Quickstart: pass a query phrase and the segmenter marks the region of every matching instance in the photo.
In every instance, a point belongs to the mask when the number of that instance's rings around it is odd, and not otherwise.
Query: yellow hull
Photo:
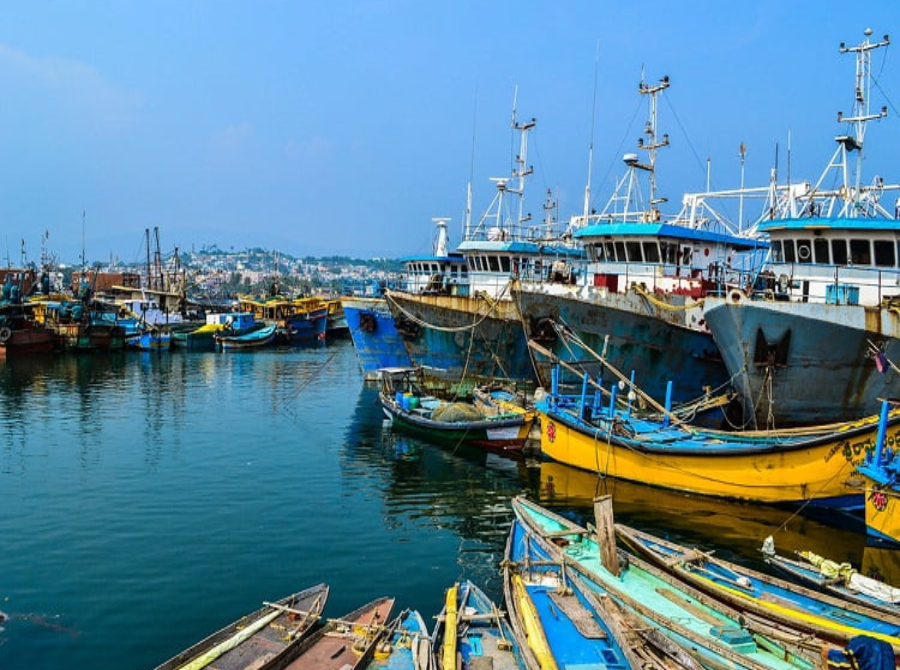
[[[609,441],[605,433],[597,437],[574,428],[541,412],[541,447],[544,454],[555,461],[611,477],[634,481],[654,486],[706,495],[769,503],[835,499],[851,496],[855,493],[846,483],[874,446],[877,430],[877,416],[847,425],[845,429],[836,431],[833,437],[809,446],[743,453],[711,447],[707,454],[682,454],[657,450],[650,451]],[[900,424],[888,427],[889,444],[898,438]]]
[[[890,540],[900,544],[900,493],[893,487],[880,488],[873,485],[868,480],[865,493],[865,515],[867,530],[869,534],[883,540]]]

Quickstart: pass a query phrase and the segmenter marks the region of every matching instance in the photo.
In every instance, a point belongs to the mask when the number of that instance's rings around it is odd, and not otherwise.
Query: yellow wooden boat
[[[609,404],[589,401],[583,393],[581,397],[552,394],[536,403],[541,425],[541,450],[550,459],[599,474],[692,493],[769,503],[798,503],[813,501],[823,507],[862,508],[862,494],[848,486],[848,481],[875,446],[879,420],[877,415],[850,422],[779,431],[728,432],[711,430],[634,416],[629,410],[617,408],[614,397]],[[887,418],[886,433],[891,444],[900,434],[900,410],[893,410]]]

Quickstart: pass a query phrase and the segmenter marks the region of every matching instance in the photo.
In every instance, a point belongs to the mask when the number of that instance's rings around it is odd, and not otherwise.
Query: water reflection
[[[763,564],[759,550],[765,537],[771,534],[780,553],[791,554],[797,550],[810,550],[838,561],[848,561],[864,574],[886,577],[895,585],[900,574],[900,552],[866,545],[865,528],[860,520],[836,516],[827,519],[807,516],[794,510],[770,506],[715,499],[646,486],[632,482],[605,478],[553,462],[544,462],[532,471],[530,490],[533,498],[542,504],[584,522],[592,520],[592,500],[599,495],[612,495],[617,520],[676,541],[716,550],[717,556],[761,568]]]
[[[450,531],[458,537],[457,562],[460,567],[460,576],[478,581],[496,598],[501,592],[497,568],[511,520],[510,499],[522,491],[522,482],[527,480],[524,463],[469,447],[452,450],[392,431],[377,402],[377,388],[362,386],[355,413],[348,430],[343,453],[343,466],[349,475],[371,479],[380,485],[386,522],[396,529],[411,524],[420,531]]]

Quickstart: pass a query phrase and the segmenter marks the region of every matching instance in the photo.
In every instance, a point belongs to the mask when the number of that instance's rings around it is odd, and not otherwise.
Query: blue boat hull
[[[399,367],[409,367],[411,363],[400,335],[395,326],[394,319],[384,298],[343,298],[342,303],[350,334],[365,380],[374,381],[379,379],[378,370],[382,368]]]
[[[321,344],[326,341],[327,321],[327,307],[320,308],[294,315],[287,319],[285,326],[281,331],[285,343],[298,345]]]

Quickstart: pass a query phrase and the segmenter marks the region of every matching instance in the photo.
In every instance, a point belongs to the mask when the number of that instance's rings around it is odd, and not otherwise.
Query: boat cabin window
[[[625,244],[629,261],[639,263],[643,262],[643,258],[641,248],[641,243],[637,241],[629,241]]]
[[[627,257],[626,255],[625,246],[624,242],[616,241],[614,243],[616,254],[616,258],[618,262],[626,262]]]
[[[790,239],[785,239],[782,244],[783,250],[784,262],[793,263],[797,260],[795,251],[794,240]]]
[[[836,265],[846,265],[848,261],[848,257],[846,240],[842,239],[834,239],[832,242],[832,262]]]
[[[690,267],[692,260],[692,247],[684,247],[682,250],[682,265],[686,267]]]
[[[893,267],[896,265],[895,260],[895,246],[893,241],[889,240],[874,240],[873,245],[874,249],[875,265],[882,267]]]
[[[812,257],[811,244],[809,240],[804,240],[797,240],[797,245],[796,250],[799,263],[812,263]]]
[[[497,256],[488,256],[487,259],[489,263],[489,268],[491,272],[498,273],[500,270]]]
[[[784,258],[782,248],[782,244],[780,240],[772,240],[770,250],[771,248],[771,255],[773,262],[783,262]]]
[[[614,245],[612,241],[604,242],[605,253],[604,253],[606,261],[613,262],[616,260]]]
[[[505,256],[500,257],[500,261],[501,271],[506,274],[510,274],[510,258]]]
[[[865,239],[850,239],[850,259],[852,264],[857,265],[871,265],[871,248],[869,240]]]
[[[817,238],[813,240],[814,252],[814,258],[816,263],[822,264],[826,264],[830,263],[828,239]]]
[[[659,248],[656,242],[645,242],[643,244],[643,248],[644,260],[648,263],[659,263],[660,259]]]

